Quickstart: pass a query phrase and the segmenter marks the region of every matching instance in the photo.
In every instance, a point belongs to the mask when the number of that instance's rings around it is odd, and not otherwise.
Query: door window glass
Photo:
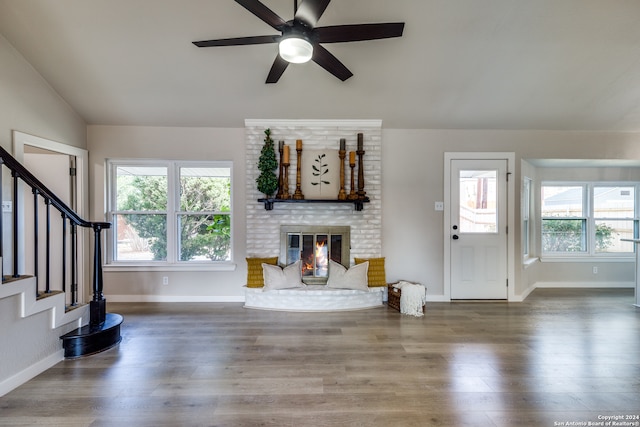
[[[461,170],[459,178],[460,192],[460,205],[459,220],[460,232],[467,233],[496,233],[498,220],[496,208],[497,204],[497,170]]]

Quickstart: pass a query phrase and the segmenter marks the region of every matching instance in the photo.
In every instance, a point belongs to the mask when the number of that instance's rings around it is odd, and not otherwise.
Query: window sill
[[[524,259],[523,260],[522,264],[525,269],[526,269],[530,267],[534,264],[540,261],[540,258],[538,257],[529,257]]]
[[[206,271],[235,271],[237,267],[237,263],[228,262],[211,264],[207,263],[175,264],[133,264],[121,263],[107,264],[103,266],[103,271],[108,272],[124,272],[128,271],[132,272],[157,271],[187,271],[191,272]]]
[[[560,262],[591,263],[597,262],[602,263],[618,263],[635,262],[635,256],[615,257],[594,256],[590,256],[586,256],[574,257],[563,256],[551,257],[549,256],[540,258],[540,262]]]

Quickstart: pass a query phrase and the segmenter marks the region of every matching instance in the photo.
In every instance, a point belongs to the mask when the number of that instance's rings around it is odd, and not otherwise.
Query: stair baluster
[[[77,271],[76,261],[77,257],[77,228],[75,224],[71,222],[70,232],[71,236],[71,254],[70,258],[71,282],[71,306],[76,306],[78,303],[78,294]]]
[[[18,201],[18,182],[19,174],[14,170],[12,170],[13,184],[13,193],[12,197],[13,203],[13,244],[13,266],[12,277],[17,278],[19,277],[18,268],[18,261],[17,254],[19,253],[18,238],[18,234],[17,230],[19,230],[18,223],[18,209],[19,204]],[[36,290],[36,296],[38,293],[37,288]]]
[[[46,286],[45,293],[51,293],[51,286],[50,264],[51,235],[51,219],[50,212],[51,200],[45,197],[46,213],[46,246],[45,265],[46,275],[45,280]]]
[[[0,146],[0,166],[6,166],[10,171],[13,179],[12,186],[13,221],[12,228],[12,278],[21,277],[19,260],[21,240],[25,237],[20,235],[21,226],[20,221],[23,215],[21,211],[19,179],[31,188],[33,193],[34,261],[35,287],[36,297],[40,297],[38,282],[39,250],[38,233],[39,235],[38,213],[39,195],[43,199],[46,209],[46,280],[45,293],[53,293],[51,279],[51,205],[62,214],[62,291],[67,292],[67,283],[70,279],[70,306],[78,305],[78,226],[93,229],[94,233],[93,280],[93,297],[89,304],[89,324],[68,333],[61,337],[66,357],[78,357],[101,351],[120,343],[120,325],[123,319],[120,315],[106,312],[106,300],[103,294],[103,280],[101,242],[101,231],[111,227],[110,222],[95,222],[84,220],[53,193],[19,162]],[[3,255],[2,239],[3,233],[2,215],[0,215],[0,261]],[[69,221],[70,257],[67,253],[67,219]],[[0,200],[2,200],[2,170],[0,170]]]
[[[36,282],[36,296],[39,296],[39,273],[38,269],[39,265],[39,249],[38,232],[39,226],[38,221],[39,217],[38,210],[38,197],[39,191],[35,188],[32,189],[33,197],[33,224],[34,234],[33,238],[34,254],[33,253],[34,261],[34,275]]]
[[[67,263],[66,258],[66,235],[67,231],[66,226],[67,216],[63,213],[61,214],[62,218],[62,272],[61,276],[62,280],[62,291],[66,293],[66,267]]]
[[[3,224],[4,210],[3,208],[1,213],[0,211],[0,278],[4,280],[4,277],[3,246],[4,239],[3,238],[4,235],[3,230]],[[3,201],[3,192],[2,165],[4,164],[4,160],[0,157],[0,201]]]

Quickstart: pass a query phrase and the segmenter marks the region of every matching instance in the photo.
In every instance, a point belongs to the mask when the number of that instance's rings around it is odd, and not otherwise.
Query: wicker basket
[[[400,305],[401,289],[398,289],[393,287],[394,283],[390,284],[388,284],[388,307],[392,308],[398,311],[400,311]]]
[[[396,282],[394,283],[388,284],[388,307],[400,311],[400,301],[402,290],[392,286],[398,283]],[[423,305],[422,309],[425,310],[425,305]]]

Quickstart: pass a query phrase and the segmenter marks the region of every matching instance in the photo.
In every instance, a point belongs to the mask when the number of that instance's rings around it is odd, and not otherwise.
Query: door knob
[[[452,237],[452,239],[457,240],[459,239],[459,236],[454,234]]]

